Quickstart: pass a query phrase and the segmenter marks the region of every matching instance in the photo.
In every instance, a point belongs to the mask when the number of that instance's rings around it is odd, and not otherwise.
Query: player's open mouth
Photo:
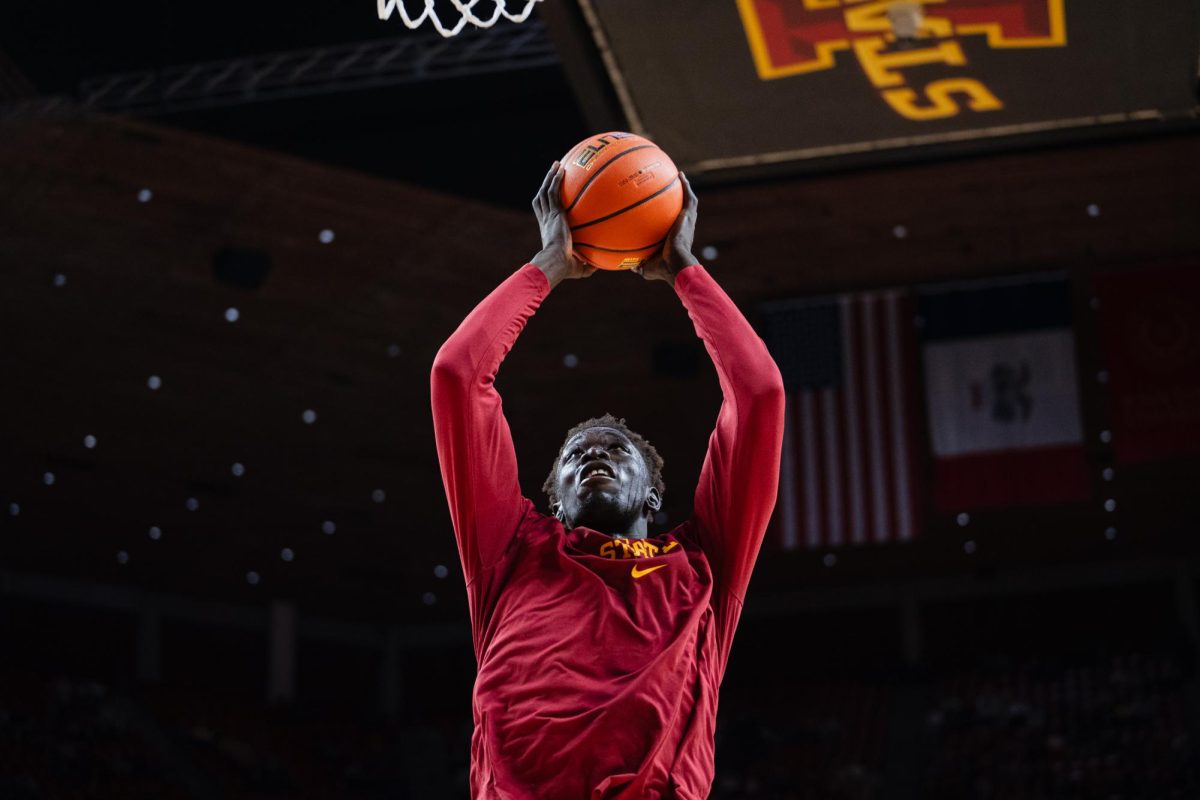
[[[597,482],[601,480],[615,480],[611,469],[606,465],[599,463],[595,463],[582,468],[580,483],[582,485],[587,485],[592,482]]]

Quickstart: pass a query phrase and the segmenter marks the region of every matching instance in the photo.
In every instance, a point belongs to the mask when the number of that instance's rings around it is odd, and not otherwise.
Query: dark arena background
[[[210,2],[57,3],[5,0],[0,22],[0,798],[466,798],[475,667],[464,587],[433,442],[428,377],[436,350],[478,300],[541,247],[529,203],[552,160],[594,132],[627,129],[656,139],[689,175],[700,199],[696,252],[767,341],[784,374],[789,404],[780,496],[747,598],[721,694],[712,798],[904,800],[1200,798],[1200,142],[1197,107],[1200,7],[1192,0],[947,0],[943,3],[812,0],[546,0],[525,20],[443,36],[379,17],[369,0],[301,4]],[[646,435],[667,458],[661,530],[686,518],[721,391],[686,315],[670,292],[628,274],[603,274],[559,288],[530,323],[499,377],[527,495],[535,500],[566,429],[609,410]]]

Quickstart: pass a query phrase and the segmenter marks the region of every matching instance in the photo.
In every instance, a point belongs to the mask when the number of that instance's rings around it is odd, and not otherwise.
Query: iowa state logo
[[[739,10],[759,77],[770,80],[834,69],[844,60],[856,60],[871,84],[895,113],[917,122],[955,117],[965,108],[978,113],[1002,109],[1005,105],[980,78],[972,76],[960,40],[969,36],[984,36],[991,49],[1064,47],[1067,43],[1063,0],[738,0]],[[915,87],[911,85],[905,70],[938,63],[953,71],[950,76]]]

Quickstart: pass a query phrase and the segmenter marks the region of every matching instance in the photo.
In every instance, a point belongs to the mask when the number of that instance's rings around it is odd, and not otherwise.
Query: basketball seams
[[[576,194],[574,199],[565,209],[565,214],[573,210],[588,189],[599,175],[611,165],[619,159],[628,154],[641,150],[657,147],[650,142],[629,147],[614,155],[602,164],[592,173],[589,176]],[[578,146],[574,149],[579,149]]]
[[[574,247],[584,247],[605,252],[620,253],[627,253],[638,252],[644,250],[650,250],[662,246],[666,240],[666,236],[658,241],[644,246],[631,248],[622,248],[620,249],[603,247],[587,243],[577,242],[572,243]]]
[[[625,207],[598,218],[571,227],[572,232],[600,223],[625,213],[643,204],[652,200],[665,193],[679,182],[678,172],[674,179],[658,190],[651,194],[644,197]]]

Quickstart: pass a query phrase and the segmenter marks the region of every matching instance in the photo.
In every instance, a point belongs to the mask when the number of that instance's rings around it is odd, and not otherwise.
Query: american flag
[[[819,549],[909,540],[920,534],[924,492],[917,462],[914,388],[916,384],[916,353],[911,294],[896,289],[771,303],[764,307],[764,337],[783,375],[788,401],[776,527],[782,549]]]

